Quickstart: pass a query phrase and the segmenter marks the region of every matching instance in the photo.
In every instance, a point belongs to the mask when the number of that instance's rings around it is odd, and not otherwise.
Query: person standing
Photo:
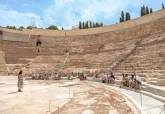
[[[23,71],[21,69],[18,74],[18,85],[17,83],[18,87],[18,92],[22,92],[23,86]]]

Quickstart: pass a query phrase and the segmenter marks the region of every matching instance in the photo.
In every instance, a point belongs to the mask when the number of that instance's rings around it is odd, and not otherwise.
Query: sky
[[[122,10],[126,12],[130,12],[132,18],[136,18],[140,16],[140,7],[143,5],[150,7],[155,11],[161,9],[163,2],[165,5],[165,0],[0,0],[0,26],[7,26],[7,25],[20,27],[19,26],[25,26],[36,25],[34,26],[45,28],[51,25],[55,25],[59,27],[59,28],[63,27],[66,29],[70,29],[74,26],[78,25],[79,21],[86,21],[90,20],[96,22],[103,22],[105,26],[106,25],[109,25],[114,24],[119,22],[119,18]]]

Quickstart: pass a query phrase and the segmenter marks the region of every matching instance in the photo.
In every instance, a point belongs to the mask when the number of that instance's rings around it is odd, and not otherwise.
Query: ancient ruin
[[[109,72],[113,71],[117,80],[121,80],[123,72],[129,75],[137,73],[136,74],[141,77],[145,85],[142,88],[142,92],[157,99],[158,99],[164,103],[165,92],[164,88],[165,84],[165,11],[164,9],[148,15],[132,20],[118,24],[96,28],[79,30],[78,29],[72,30],[59,30],[55,31],[38,29],[29,30],[25,29],[22,31],[6,29],[7,28],[0,28],[0,75],[17,75],[19,70],[24,66],[26,69],[26,74],[27,78],[32,76],[33,73],[40,72],[47,72],[47,74],[54,72],[68,73],[84,73]],[[91,110],[87,110],[83,113],[84,105],[90,105],[92,110],[100,112],[96,114],[108,114],[108,110],[112,109],[112,112],[115,108],[114,114],[132,114],[133,111],[136,114],[142,113],[138,107],[129,108],[129,103],[124,100],[125,98],[117,92],[110,92],[105,90],[104,96],[101,100],[99,96],[103,91],[102,86],[93,87],[89,82],[84,82],[85,84],[83,91],[88,90],[88,92],[81,96],[82,103],[78,102],[76,98],[81,97],[76,94],[76,97],[65,105],[60,109],[61,113],[59,114],[94,114],[97,112],[91,112]],[[72,88],[74,92],[79,88],[83,88],[83,82],[79,82],[82,84]],[[110,109],[106,98],[116,103],[113,107],[111,103]],[[104,111],[98,108],[102,105],[105,109]],[[91,107],[95,105],[90,102],[94,102],[98,101],[94,104],[99,106],[97,107]],[[125,106],[126,111],[119,108]],[[58,109],[52,113],[58,114]],[[92,94],[97,99],[92,99]],[[128,105],[120,104],[121,101]],[[92,78],[92,74],[86,77]],[[15,114],[19,111],[18,110],[14,110]],[[108,96],[112,94],[117,97]],[[102,100],[106,102],[103,106]],[[89,101],[82,101],[89,98]],[[29,82],[35,85],[37,83]],[[74,106],[73,110],[69,109]],[[64,84],[62,86],[65,91]],[[36,113],[40,113],[39,109]],[[94,92],[92,88],[96,89]],[[6,111],[7,114],[11,112]],[[77,113],[73,112],[77,110]],[[85,85],[88,83],[89,86]],[[66,82],[61,82],[62,84]]]

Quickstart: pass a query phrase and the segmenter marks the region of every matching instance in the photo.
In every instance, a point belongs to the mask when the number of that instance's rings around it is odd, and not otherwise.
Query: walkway
[[[111,86],[107,84],[102,84],[99,82],[91,82],[94,83],[97,85],[101,85],[100,84],[106,88],[110,90],[114,90],[117,91],[126,96],[130,99],[136,104],[138,108],[142,110],[142,113],[147,114],[165,114],[165,106],[164,108],[165,103],[159,101],[153,98],[140,93],[135,91],[130,91],[132,90],[125,89],[118,87],[115,85],[116,86]]]

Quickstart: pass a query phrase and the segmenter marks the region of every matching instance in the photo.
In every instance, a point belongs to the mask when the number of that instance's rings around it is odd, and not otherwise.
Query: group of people
[[[41,72],[36,72],[38,73],[35,72],[34,74],[34,72],[31,74],[32,80],[60,80],[61,78],[61,74],[57,73],[53,73]]]
[[[98,72],[92,73],[88,72],[84,73],[76,73],[70,72],[72,73],[56,72],[49,72],[43,71],[45,72],[41,71],[43,72],[39,71],[41,72],[32,72],[30,75],[33,81],[34,80],[60,80],[64,77],[65,77],[69,80],[73,80],[73,78],[79,78],[81,80],[86,80],[88,76],[89,77],[92,77],[100,79],[101,78],[102,83],[111,83],[111,84],[115,83],[116,78],[113,72],[107,72],[109,73],[102,72]],[[127,74],[122,74],[122,78],[121,82],[120,87],[124,86],[137,89],[140,89],[140,85],[142,84],[141,78],[135,74],[130,75],[130,76]],[[18,74],[18,92],[22,92],[23,86],[23,72],[21,69]]]
[[[140,86],[142,83],[142,81],[140,77],[135,74],[130,75],[130,76],[127,74],[122,74],[122,79],[120,87],[124,86],[137,89],[140,89],[141,86]]]
[[[45,72],[47,71],[43,72],[45,71],[42,71],[38,72],[33,72],[31,75],[30,73],[32,80],[61,80],[63,78],[67,78],[69,80],[73,80],[74,77],[76,77],[80,79],[81,80],[85,80],[87,76],[87,74],[85,73],[76,73],[70,72],[72,73],[67,72],[69,73],[60,72],[56,71],[58,72]]]
[[[88,75],[83,73],[79,73],[77,74],[79,79],[82,80],[86,80],[87,76]]]
[[[105,73],[105,71],[102,76],[102,83],[115,83],[115,74],[114,76],[113,72],[109,73]]]
[[[137,75],[135,73],[131,75],[126,74],[122,74],[122,80],[118,82],[122,82],[120,84],[120,87],[130,87],[131,88],[140,89],[142,82],[141,78]],[[99,76],[97,75],[96,74],[96,78],[102,77],[101,78],[102,83],[107,83],[114,84],[115,82],[115,78],[116,80],[114,73],[113,72],[107,73],[103,72],[105,73],[101,73]]]

